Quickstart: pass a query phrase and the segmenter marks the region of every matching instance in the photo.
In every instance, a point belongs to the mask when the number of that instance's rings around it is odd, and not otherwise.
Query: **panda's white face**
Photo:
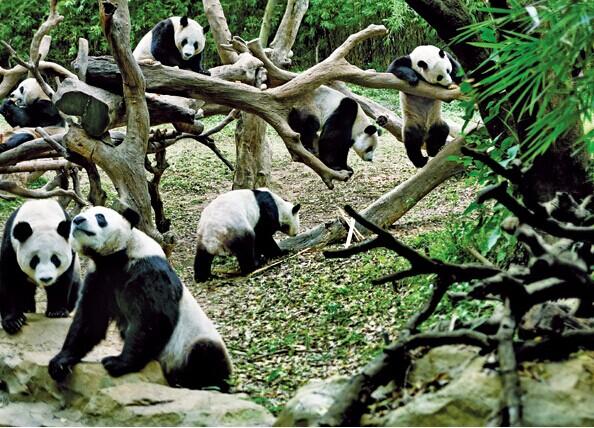
[[[203,51],[205,44],[205,38],[204,33],[208,31],[208,27],[203,28],[195,21],[186,17],[171,17],[174,27],[174,34],[175,44],[181,55],[184,60],[188,60]]]
[[[445,52],[436,46],[428,45],[423,45],[416,48],[411,52],[410,57],[412,64],[412,68],[424,78],[428,83],[441,85],[447,87],[454,82],[451,75],[453,67]]]
[[[131,223],[119,213],[109,208],[98,206],[86,209],[72,220],[71,236],[72,246],[75,251],[85,255],[98,254],[104,256],[109,255],[126,248],[133,234],[133,229]]]
[[[294,236],[298,234],[300,225],[299,214],[300,204],[294,205],[288,202],[284,201],[284,204],[278,208],[279,214],[279,221],[282,232],[290,236]]]
[[[16,215],[11,233],[11,241],[20,268],[32,281],[41,286],[52,286],[64,272],[71,266],[73,258],[72,248],[68,240],[70,226],[70,222],[66,217],[59,204],[53,200],[39,200],[37,201],[29,201],[23,204]]]
[[[27,78],[21,82],[15,90],[10,94],[9,99],[15,102],[16,105],[23,108],[26,107],[34,102],[39,99],[49,100],[49,98],[43,91],[38,83],[35,78]]]
[[[353,149],[362,160],[367,161],[373,161],[374,152],[378,144],[378,137],[379,133],[377,128],[373,125],[370,125],[365,128],[364,132],[356,137],[353,145]]]

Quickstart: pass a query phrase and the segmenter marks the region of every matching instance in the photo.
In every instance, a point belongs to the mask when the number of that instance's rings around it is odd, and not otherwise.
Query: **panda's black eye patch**
[[[97,222],[97,224],[102,228],[106,227],[107,226],[107,222],[103,214],[97,214],[95,215]]]
[[[451,69],[448,69],[447,72],[449,75],[451,73]]]
[[[188,42],[187,39],[184,38],[181,43],[183,45],[181,46],[185,46]]]
[[[198,49],[198,42],[195,42],[194,44],[194,48],[197,49]]]
[[[51,262],[53,263],[56,268],[59,268],[61,264],[61,262],[59,258],[54,253],[51,258]]]
[[[369,153],[373,151],[373,147],[368,147],[366,151],[366,153]]]
[[[39,264],[40,260],[38,256],[36,254],[30,261],[30,267],[31,269],[35,269],[38,264]]]
[[[24,89],[22,86],[19,88],[21,93],[24,93]]]
[[[437,81],[441,81],[443,79],[443,75],[438,75],[437,77]]]

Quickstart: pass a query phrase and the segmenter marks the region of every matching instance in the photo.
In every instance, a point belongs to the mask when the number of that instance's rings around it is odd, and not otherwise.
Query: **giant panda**
[[[142,38],[132,53],[136,61],[157,61],[166,66],[177,66],[182,69],[190,70],[210,76],[210,72],[202,68],[202,55],[205,45],[205,35],[209,29],[209,25],[203,27],[195,21],[185,16],[183,17],[170,17],[159,22]]]
[[[21,82],[18,86],[0,106],[0,114],[2,114],[9,125],[13,127],[32,127],[63,126],[64,122],[57,109],[49,98],[45,93],[35,78],[27,78]]]
[[[91,262],[85,278],[76,312],[61,351],[50,361],[48,369],[52,379],[62,382],[74,366],[104,338],[110,321],[115,320],[124,341],[121,355],[105,357],[102,361],[104,368],[114,377],[141,370],[150,360],[157,358],[170,385],[196,389],[213,385],[227,391],[227,379],[233,369],[224,343],[212,322],[206,315],[171,267],[158,243],[135,227],[141,219],[135,211],[128,209],[122,215],[111,209],[97,206],[87,209],[72,219],[71,238],[73,247],[79,254],[89,257]]]
[[[421,149],[424,143],[428,156],[434,157],[444,145],[449,134],[449,125],[441,118],[441,101],[439,100],[412,95],[400,92],[401,107],[404,123],[402,131],[402,138],[409,158],[416,168],[421,168],[428,162],[428,157],[423,156]],[[420,80],[448,87],[461,82],[460,64],[448,53],[438,47],[430,45],[417,46],[409,55],[395,59],[389,66],[387,72],[392,73],[412,86],[416,86]]]
[[[272,235],[279,230],[291,236],[297,235],[299,228],[299,214],[300,204],[292,205],[265,187],[255,190],[245,189],[233,190],[218,196],[202,212],[197,231],[197,246],[194,264],[195,280],[199,282],[207,280],[210,276],[212,259],[217,255],[232,255],[237,258],[242,274],[248,274],[257,268],[267,258],[283,254]]]
[[[352,147],[359,157],[366,161],[372,161],[378,142],[379,130],[371,122],[357,102],[338,91],[326,86],[322,86],[315,90],[312,96],[305,96],[300,105],[294,106],[289,113],[288,124],[292,129],[300,134],[301,141],[305,148],[314,154],[328,167],[337,170],[352,170],[347,163],[349,149]],[[321,126],[321,134],[317,136]]]
[[[28,201],[11,214],[5,225],[0,254],[0,312],[2,319],[2,326],[7,333],[14,334],[18,332],[26,321],[25,312],[36,312],[35,293],[36,285],[44,286],[47,296],[46,317],[67,317],[74,308],[77,299],[80,279],[78,259],[69,242],[70,220],[57,201],[49,199]]]

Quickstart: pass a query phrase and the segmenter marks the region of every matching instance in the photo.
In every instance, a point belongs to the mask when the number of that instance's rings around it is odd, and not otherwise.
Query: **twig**
[[[306,248],[306,249],[299,251],[299,252],[289,256],[283,258],[265,266],[255,270],[248,275],[248,277],[252,277],[281,264],[289,260],[305,253],[313,249],[314,248]]]
[[[68,158],[68,152],[66,148],[46,131],[43,127],[38,127],[34,129],[44,140],[64,158]]]
[[[226,117],[218,124],[205,132],[201,133],[199,137],[203,138],[208,137],[214,134],[219,132],[223,129],[229,124],[240,117],[240,110],[236,109],[232,109]]]
[[[468,253],[480,262],[487,266],[495,267],[495,265],[488,259],[480,253],[477,249],[472,246],[470,246],[465,248]]]

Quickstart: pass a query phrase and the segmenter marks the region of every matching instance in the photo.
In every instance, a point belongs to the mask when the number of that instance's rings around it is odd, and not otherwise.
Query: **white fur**
[[[201,339],[207,339],[220,344],[223,349],[227,352],[222,340],[213,323],[207,316],[184,284],[182,297],[179,303],[179,318],[169,341],[159,356],[159,360],[163,368],[166,372],[170,371],[185,364],[194,344]],[[230,362],[230,357],[226,357]]]
[[[132,228],[129,222],[117,212],[107,207],[98,206],[86,209],[74,218],[71,230],[72,244],[75,251],[85,254],[89,249],[101,255],[109,255],[126,248],[126,255],[131,259],[136,259],[154,256],[165,258],[165,254],[159,244],[139,229]],[[107,227],[101,227],[96,216],[102,214],[107,222]],[[83,223],[77,224],[77,219],[85,218]],[[94,234],[89,237],[89,233]]]
[[[412,64],[412,68],[424,78],[428,82],[432,84],[438,84],[447,87],[453,83],[451,75],[453,67],[448,57],[442,49],[432,45],[422,45],[417,47],[411,52],[410,57]],[[429,66],[425,69],[419,66],[419,61],[423,61]],[[443,57],[439,54],[443,52]],[[441,80],[437,79],[441,76]]]
[[[259,207],[253,192],[249,188],[231,191],[220,195],[204,208],[198,226],[198,240],[207,252],[213,255],[229,255],[232,253],[227,246],[229,238],[239,236],[246,231],[252,232],[258,221],[260,214]],[[261,188],[257,190],[270,192],[277,206],[280,224],[290,226],[288,231],[292,236],[298,233],[299,225],[299,213],[292,215],[293,204],[284,200],[266,188]]]
[[[361,159],[368,161],[372,161],[378,142],[378,136],[377,132],[371,135],[366,134],[364,131],[367,126],[372,125],[372,123],[360,106],[358,106],[357,115],[352,130],[352,135],[354,140],[353,149]],[[314,102],[320,114],[320,123],[324,124],[328,118],[336,109],[345,95],[340,92],[326,86],[322,86],[314,92]]]
[[[50,199],[43,200],[31,200],[26,202],[21,206],[14,219],[13,227],[22,222],[28,223],[34,233],[26,241],[21,243],[11,235],[11,242],[16,254],[19,267],[31,280],[41,286],[51,286],[70,267],[73,258],[72,249],[68,241],[57,233],[58,224],[67,218],[57,201]],[[35,256],[39,257],[39,262],[33,270],[30,265],[31,259]],[[60,266],[56,267],[51,259],[54,254],[60,261]],[[46,281],[40,279],[45,277]]]
[[[9,99],[13,100],[17,106],[21,107],[25,107],[31,104],[37,100],[49,100],[49,97],[43,91],[41,87],[35,78],[27,78],[21,82],[15,90],[10,94]]]
[[[152,40],[152,30],[144,35],[134,50],[133,55],[136,61],[143,61],[150,60],[154,61],[155,59],[152,54],[151,50]]]

